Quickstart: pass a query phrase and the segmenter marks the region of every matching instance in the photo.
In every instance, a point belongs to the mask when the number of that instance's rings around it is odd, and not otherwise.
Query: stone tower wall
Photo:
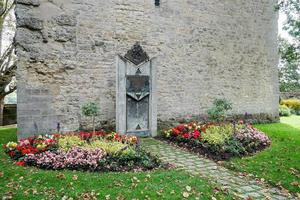
[[[85,102],[96,101],[102,110],[99,119],[103,125],[115,119],[116,55],[125,53],[138,40],[150,57],[157,57],[158,118],[161,122],[184,118],[188,119],[205,115],[207,109],[211,106],[214,99],[224,97],[233,103],[233,113],[242,115],[246,113],[271,119],[278,117],[278,100],[279,96],[277,68],[277,14],[274,10],[275,0],[250,1],[246,0],[162,0],[160,7],[155,7],[154,0],[32,0],[17,0],[16,14],[17,18],[17,32],[16,39],[18,60],[18,123],[20,138],[39,132],[48,132],[57,128],[58,124],[63,131],[77,130],[88,121],[81,114],[80,108]]]

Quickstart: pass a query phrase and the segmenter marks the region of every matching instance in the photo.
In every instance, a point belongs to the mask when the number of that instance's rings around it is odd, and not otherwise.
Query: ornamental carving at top
[[[147,54],[142,48],[138,42],[136,42],[132,48],[126,53],[125,58],[127,59],[136,65],[139,65],[141,63],[149,60],[149,56]]]

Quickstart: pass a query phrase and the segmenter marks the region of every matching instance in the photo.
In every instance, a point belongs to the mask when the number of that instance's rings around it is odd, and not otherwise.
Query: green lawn
[[[212,199],[212,197],[219,199],[232,199],[226,194],[217,192],[214,187],[209,186],[207,182],[196,177],[191,176],[181,171],[174,170],[166,171],[159,171],[139,173],[95,173],[72,171],[47,171],[34,168],[24,167],[18,167],[6,156],[1,147],[0,154],[0,197],[7,196],[11,196],[15,199],[62,199],[62,197],[73,197],[73,199],[93,199],[93,197],[100,199],[183,199],[183,193],[188,192],[190,199]],[[0,145],[16,139],[16,129],[0,129]],[[186,188],[189,185],[192,189],[189,193]]]
[[[271,147],[264,151],[259,153],[252,157],[248,157],[240,159],[234,159],[226,163],[227,166],[232,169],[253,174],[268,181],[272,184],[277,184],[281,185],[285,188],[292,192],[296,193],[300,193],[300,130],[285,124],[278,123],[276,124],[256,125],[256,127],[264,132],[271,138],[272,142]]]
[[[287,117],[281,117],[280,120],[282,123],[287,124],[296,128],[299,128],[300,130],[300,116],[294,115]]]

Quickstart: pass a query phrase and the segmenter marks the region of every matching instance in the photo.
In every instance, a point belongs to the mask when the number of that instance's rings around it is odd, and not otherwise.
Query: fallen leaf
[[[192,188],[190,186],[186,186],[186,190],[189,192],[190,192]]]
[[[299,182],[295,181],[294,181],[290,183],[292,186],[299,186]]]
[[[74,181],[78,179],[78,176],[77,175],[73,175],[72,179],[74,180]]]
[[[183,192],[182,194],[184,198],[188,198],[189,197],[189,193],[187,192]]]
[[[63,173],[59,173],[55,176],[60,179],[65,179],[65,175]]]

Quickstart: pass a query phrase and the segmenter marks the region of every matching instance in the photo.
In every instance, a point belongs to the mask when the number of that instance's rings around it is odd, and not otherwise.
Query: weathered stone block
[[[20,4],[29,5],[35,6],[39,6],[40,4],[39,0],[16,0],[16,3]]]
[[[43,28],[43,20],[40,19],[35,17],[29,16],[25,17],[23,16],[21,17],[17,17],[17,27],[21,27],[26,28],[32,30],[42,30]]]
[[[76,26],[77,20],[76,21],[76,16],[68,15],[65,14],[61,15],[57,17],[56,16],[56,21],[58,25],[63,26]]]
[[[57,28],[57,30],[55,32],[55,36],[54,40],[60,42],[64,42],[71,41],[75,40],[76,36],[76,30],[74,28],[60,27],[62,28]]]

